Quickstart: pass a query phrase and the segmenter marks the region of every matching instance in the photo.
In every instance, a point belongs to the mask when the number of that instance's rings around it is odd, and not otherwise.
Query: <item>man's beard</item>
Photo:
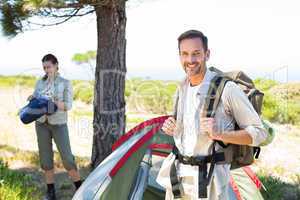
[[[193,77],[191,76],[199,75],[204,69],[204,65],[203,67],[200,63],[196,62],[198,63],[192,63],[192,65],[197,65],[193,67],[192,68],[188,67],[189,63],[185,63],[184,65],[184,69],[188,77]]]

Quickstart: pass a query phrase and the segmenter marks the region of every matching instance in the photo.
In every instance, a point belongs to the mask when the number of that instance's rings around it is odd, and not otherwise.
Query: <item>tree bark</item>
[[[126,64],[125,58],[126,48],[125,30],[126,26],[125,0],[111,0],[108,5],[104,6],[95,7],[97,19],[97,27],[98,41],[96,65],[95,76],[94,99],[94,110],[93,127],[94,131],[91,163],[91,167],[94,168],[98,166],[111,152],[112,145],[125,131],[125,100],[124,96],[125,88]]]

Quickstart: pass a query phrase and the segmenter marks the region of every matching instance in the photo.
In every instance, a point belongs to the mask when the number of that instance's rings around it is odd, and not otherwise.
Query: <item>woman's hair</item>
[[[58,64],[58,61],[56,57],[52,54],[48,54],[46,55],[42,58],[42,62],[45,62],[49,61],[53,64],[56,65],[54,64]]]
[[[58,64],[58,59],[52,54],[49,54],[45,55],[42,59],[43,64],[44,62],[48,62],[48,61],[52,63],[54,65],[59,65]],[[47,74],[45,74],[42,79],[43,81],[47,80],[48,77]],[[57,70],[58,70],[58,66],[57,66]]]

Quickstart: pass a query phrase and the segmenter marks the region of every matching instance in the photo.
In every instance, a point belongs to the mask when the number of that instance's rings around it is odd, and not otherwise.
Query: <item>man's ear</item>
[[[205,53],[205,61],[208,61],[210,57],[210,50],[208,48]]]

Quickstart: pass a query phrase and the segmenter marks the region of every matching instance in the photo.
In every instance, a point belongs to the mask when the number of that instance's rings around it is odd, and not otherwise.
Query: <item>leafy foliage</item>
[[[263,117],[273,122],[298,124],[300,121],[300,102],[299,104],[300,96],[300,83],[279,83],[275,81],[266,79],[258,79],[254,81],[257,88],[264,92],[264,99],[262,113]]]
[[[0,5],[0,9],[1,13],[0,18],[0,22],[2,26],[2,31],[5,36],[9,36],[11,37],[16,36],[19,32],[23,32],[22,31],[23,26],[22,21],[29,17],[30,17],[30,13],[26,10],[24,8],[24,2],[26,1],[18,0],[3,0],[3,1]]]
[[[37,187],[30,185],[32,182],[31,177],[22,172],[14,171],[9,169],[7,165],[1,160],[0,161],[0,200],[22,200],[39,199],[41,198],[41,194]]]
[[[0,0],[0,26],[1,24],[3,34],[8,37],[13,37],[20,33],[24,31],[47,26],[51,26],[58,25],[70,20],[75,17],[80,17],[94,12],[93,2],[95,3],[95,1],[89,1],[74,0],[70,1],[60,0]]]
[[[78,53],[73,56],[72,60],[78,64],[82,64],[89,63],[95,60],[96,59],[96,55],[97,55],[96,51],[88,51],[84,53]]]
[[[262,182],[265,187],[266,187],[267,191],[262,190],[262,194],[265,200],[298,200],[300,197],[300,180],[299,175],[296,175],[297,179],[294,183],[288,183],[284,181],[277,177],[270,175],[271,174],[264,171],[266,170],[262,170],[258,171],[258,176],[259,178]],[[284,170],[284,167],[283,169],[280,170]]]

